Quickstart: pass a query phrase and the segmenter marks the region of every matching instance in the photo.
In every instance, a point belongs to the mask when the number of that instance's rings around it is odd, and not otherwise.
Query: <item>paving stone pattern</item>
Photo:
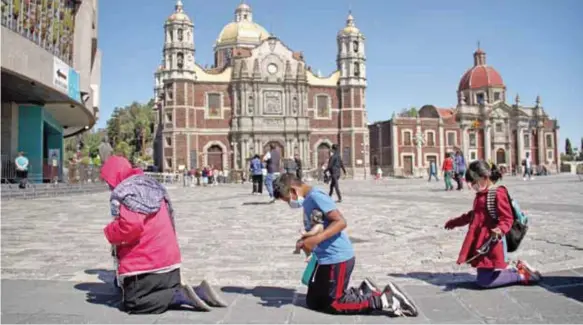
[[[509,178],[504,181],[531,219],[531,229],[521,248],[512,256],[526,259],[545,274],[545,280],[539,287],[516,286],[484,291],[471,284],[475,273],[468,267],[454,265],[465,230],[444,231],[442,226],[445,221],[470,209],[473,197],[470,191],[444,192],[442,183],[428,183],[422,180],[345,181],[341,183],[345,201],[338,205],[348,221],[348,234],[353,240],[358,260],[352,278],[354,284],[369,275],[380,284],[392,279],[412,296],[422,310],[419,318],[391,319],[383,315],[335,316],[317,313],[304,308],[305,287],[298,283],[305,264],[302,257],[292,253],[301,223],[300,211],[290,209],[283,203],[267,204],[269,198],[250,195],[250,185],[236,184],[205,188],[171,188],[170,192],[177,211],[177,222],[183,256],[183,274],[193,284],[205,278],[223,292],[231,306],[208,313],[189,311],[171,311],[162,315],[130,316],[117,311],[118,296],[110,285],[112,263],[102,229],[109,220],[108,193],[97,193],[67,197],[2,202],[2,323],[269,323],[583,323],[583,200],[583,183],[573,176],[544,176],[528,183],[518,178]]]

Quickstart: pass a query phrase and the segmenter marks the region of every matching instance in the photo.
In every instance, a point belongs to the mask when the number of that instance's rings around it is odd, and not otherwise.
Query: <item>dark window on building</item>
[[[184,54],[181,52],[180,51],[177,55],[177,65],[179,69],[182,69],[184,65]]]
[[[454,132],[450,132],[448,133],[447,134],[447,145],[451,147],[456,145],[456,134]]]
[[[484,104],[484,99],[485,97],[483,93],[480,93],[476,95],[478,105],[479,104]]]
[[[167,101],[168,100],[173,100],[173,85],[171,84],[167,84],[166,86],[166,90],[165,92]]]
[[[172,123],[172,113],[170,112],[166,112],[166,123]]]
[[[350,164],[351,158],[351,148],[349,147],[345,147],[343,151],[343,157],[342,155],[343,162],[346,166],[346,164]]]
[[[353,49],[354,53],[358,53],[359,51],[359,42],[357,41],[353,41]]]
[[[470,147],[476,147],[477,145],[477,140],[476,135],[475,133],[471,133],[470,135],[469,133],[469,143]]]
[[[494,92],[494,101],[496,101],[500,100],[500,92]]]
[[[503,124],[501,123],[496,123],[495,128],[496,128],[496,132],[502,132],[503,130]]]
[[[354,62],[354,75],[358,77],[359,75],[360,77],[360,65],[357,61],[355,64]]]
[[[531,147],[530,140],[530,135],[528,134],[524,134],[523,141],[524,139],[524,148],[529,148]]]
[[[407,146],[410,146],[412,143],[412,135],[410,131],[405,131],[404,134],[403,144]]]
[[[182,29],[178,29],[177,32],[177,36],[179,41],[183,41],[183,31]]]
[[[428,132],[427,135],[427,146],[435,146],[435,137],[433,132]]]
[[[316,97],[317,105],[317,116],[320,117],[328,117],[329,115],[329,97],[325,95],[319,95]]]
[[[216,93],[210,93],[208,94],[207,95],[207,104],[209,111],[209,115],[212,116],[220,116],[222,106],[221,103],[221,95]]]
[[[551,134],[547,134],[546,137],[546,147],[549,148],[553,148],[553,138]]]
[[[166,158],[166,163],[167,167],[171,169],[172,167],[172,158]]]
[[[167,147],[171,147],[172,145],[172,137],[165,137],[165,143]]]

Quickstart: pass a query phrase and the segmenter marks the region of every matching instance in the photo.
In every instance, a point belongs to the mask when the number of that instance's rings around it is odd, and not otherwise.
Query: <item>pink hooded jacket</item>
[[[122,204],[119,208],[119,216],[107,225],[104,230],[105,237],[111,244],[116,246],[119,263],[118,272],[121,276],[135,275],[179,267],[181,262],[181,256],[179,247],[168,209],[168,205],[165,200],[160,204],[160,208],[155,214],[147,215],[133,211]],[[132,168],[128,160],[118,156],[111,156],[101,168],[101,176],[113,189],[130,176],[144,174],[141,170]]]

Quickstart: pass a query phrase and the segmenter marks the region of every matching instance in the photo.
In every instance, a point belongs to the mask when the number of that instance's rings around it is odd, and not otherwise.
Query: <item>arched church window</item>
[[[354,75],[356,76],[360,76],[360,65],[357,61],[355,64],[354,62]]]
[[[182,29],[178,29],[177,34],[177,35],[179,41],[183,41],[183,31]]]
[[[359,51],[359,42],[357,41],[353,41],[353,49],[354,53],[358,53]]]
[[[477,103],[481,105],[484,104],[485,98],[484,94],[482,93],[480,93],[476,95]]]
[[[182,52],[179,52],[177,55],[177,65],[179,69],[182,69],[184,65],[184,56]]]

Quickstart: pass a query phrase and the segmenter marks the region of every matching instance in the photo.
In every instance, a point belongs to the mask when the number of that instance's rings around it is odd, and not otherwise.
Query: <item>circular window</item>
[[[268,73],[273,74],[277,73],[278,69],[277,65],[273,63],[270,63],[267,67],[267,69]]]

